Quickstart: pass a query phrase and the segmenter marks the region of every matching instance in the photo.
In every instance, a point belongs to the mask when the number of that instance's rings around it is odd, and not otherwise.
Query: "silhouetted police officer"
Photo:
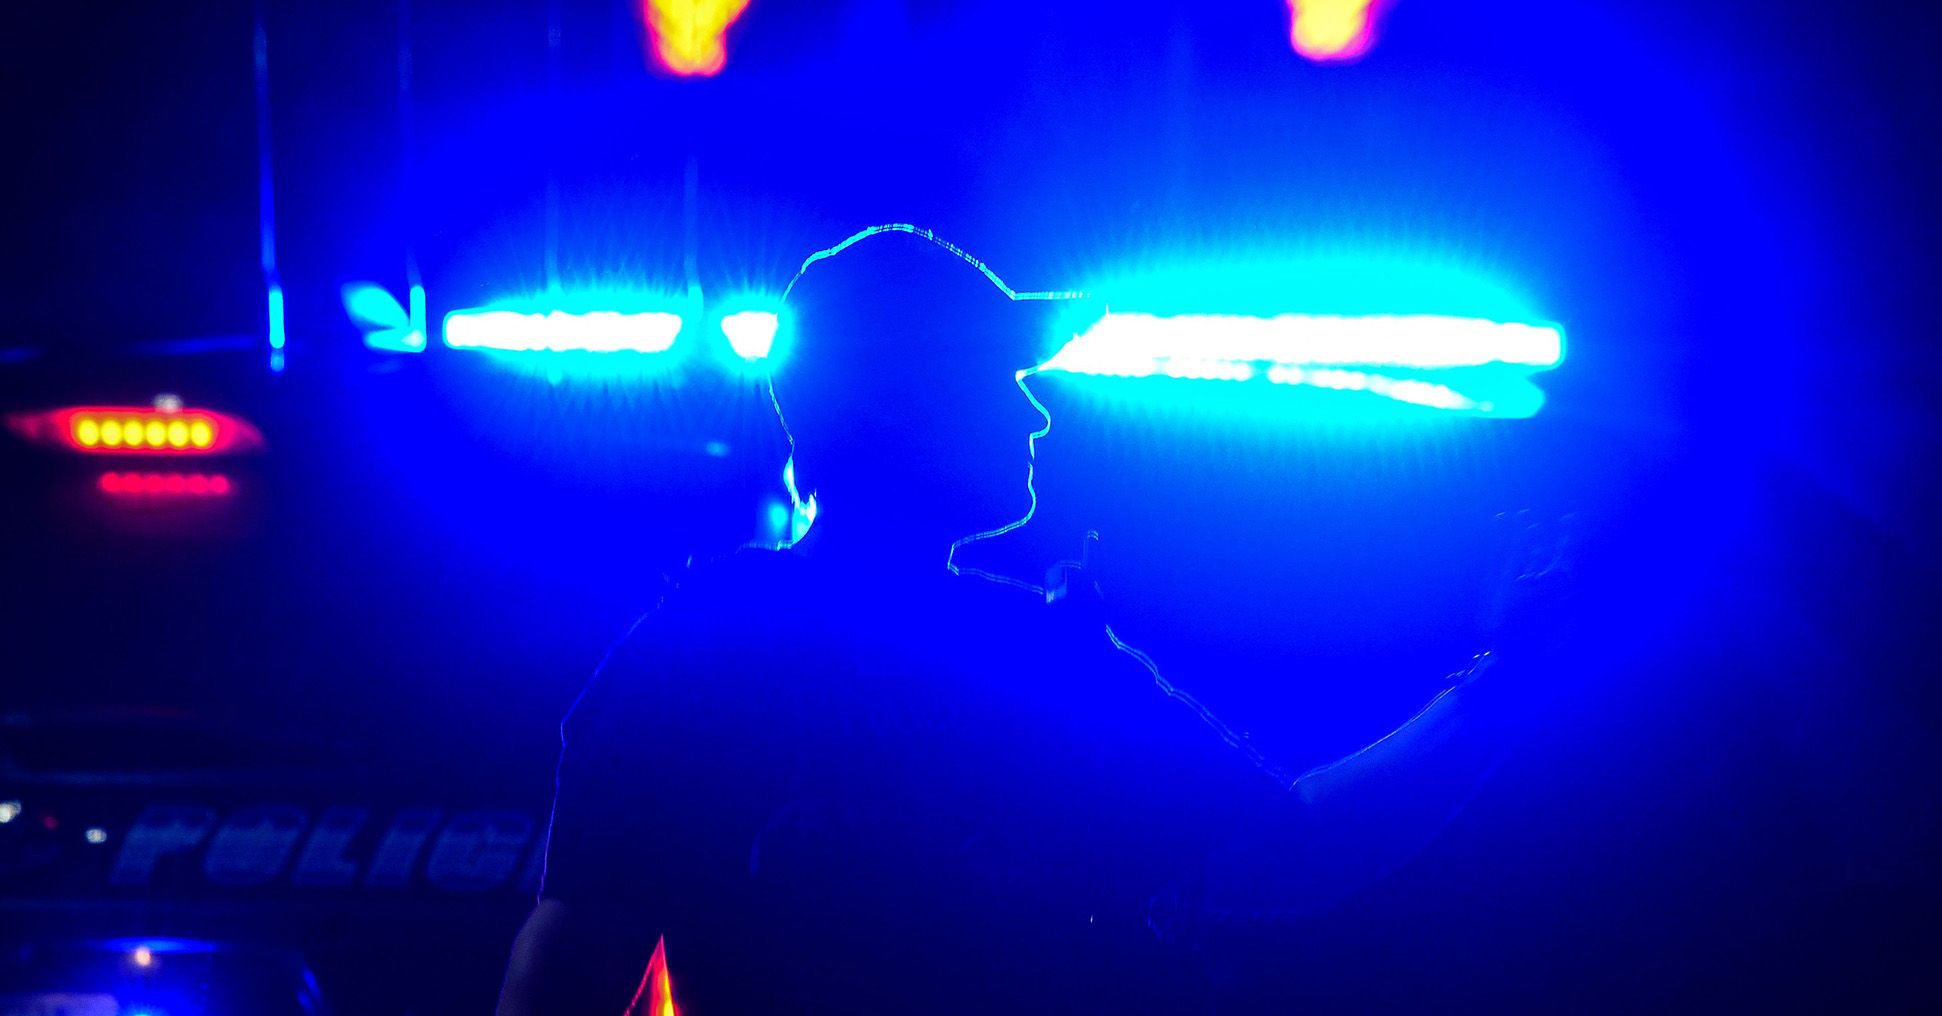
[[[1020,385],[1053,307],[1014,299],[977,263],[925,232],[902,227],[869,231],[807,263],[789,292],[773,393],[793,440],[796,484],[817,511],[808,535],[786,550],[747,550],[694,570],[613,652],[568,719],[542,897],[514,947],[501,1014],[645,1011],[656,992],[642,973],[662,940],[674,996],[685,1013],[1193,1012],[1206,1002],[1194,954],[1210,924],[1322,910],[1385,873],[1433,837],[1496,756],[1493,712],[1475,707],[1492,682],[1460,680],[1395,733],[1338,763],[1291,778],[1113,638],[1086,609],[1049,607],[1042,592],[956,573],[948,558],[965,535],[997,529],[1029,512],[1030,436],[1047,422]]]

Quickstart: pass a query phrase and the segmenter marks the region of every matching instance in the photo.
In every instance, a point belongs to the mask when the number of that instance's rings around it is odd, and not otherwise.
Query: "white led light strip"
[[[681,315],[670,312],[621,313],[616,311],[525,313],[503,310],[454,312],[445,319],[444,339],[449,347],[524,352],[664,352],[672,347],[683,326]]]
[[[1074,338],[1040,369],[1099,375],[1201,377],[1241,380],[1254,376],[1249,364],[1364,366],[1425,370],[1504,365],[1538,371],[1557,366],[1563,355],[1563,334],[1553,326],[1434,315],[1353,316],[1286,314],[1270,317],[1207,314],[1163,316],[1140,313],[1108,313]]]

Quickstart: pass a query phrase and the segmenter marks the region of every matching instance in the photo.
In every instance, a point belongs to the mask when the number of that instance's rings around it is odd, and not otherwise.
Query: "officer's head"
[[[1030,436],[1048,423],[1018,384],[1019,371],[1034,364],[1050,315],[1037,301],[1014,301],[970,259],[925,234],[888,229],[864,235],[837,252],[807,265],[788,293],[773,382],[778,407],[794,441],[797,488],[807,498],[813,491],[821,513],[895,519],[901,532],[882,535],[949,539],[1016,520],[1029,508]]]

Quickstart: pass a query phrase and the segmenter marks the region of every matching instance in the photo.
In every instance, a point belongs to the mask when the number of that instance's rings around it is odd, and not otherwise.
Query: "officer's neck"
[[[931,578],[946,575],[952,537],[941,535],[942,527],[916,524],[915,512],[872,511],[854,506],[832,509],[819,506],[819,514],[808,532],[791,549],[821,563],[894,581]]]

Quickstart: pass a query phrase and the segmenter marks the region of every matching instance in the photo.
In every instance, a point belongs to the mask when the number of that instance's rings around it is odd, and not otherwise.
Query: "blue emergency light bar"
[[[1107,313],[1068,341],[1037,369],[1087,375],[1265,382],[1343,391],[1362,391],[1401,402],[1464,413],[1513,417],[1530,417],[1542,404],[1542,394],[1527,381],[1531,373],[1552,369],[1563,361],[1564,339],[1555,325],[1514,323],[1438,315],[1243,315]]]
[[[443,332],[445,345],[452,348],[521,352],[660,353],[671,349],[682,330],[683,320],[680,314],[666,311],[628,312],[601,310],[584,312],[550,311],[542,313],[528,313],[510,310],[462,310],[447,314]]]

